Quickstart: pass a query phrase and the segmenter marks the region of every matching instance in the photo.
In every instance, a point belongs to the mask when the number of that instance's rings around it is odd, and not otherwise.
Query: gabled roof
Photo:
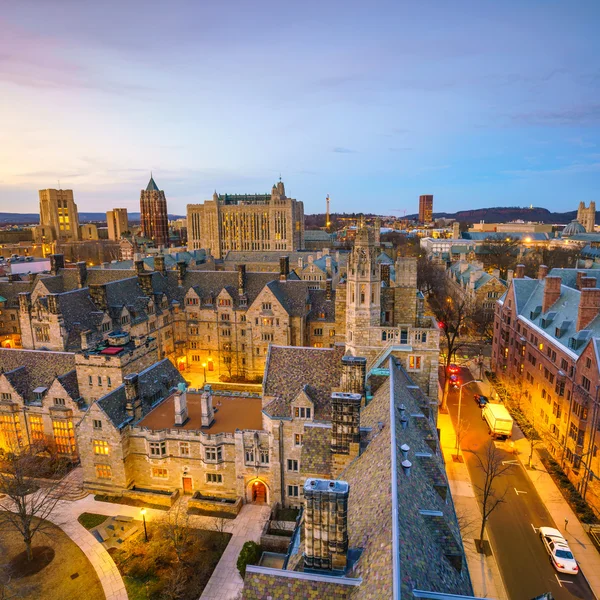
[[[180,383],[186,383],[176,367],[166,358],[149,367],[138,374],[139,394],[141,398],[142,418],[149,413],[154,406],[169,396],[171,391]],[[97,404],[109,418],[114,426],[119,429],[133,420],[126,413],[126,402],[125,385],[123,384],[98,400]]]
[[[330,396],[333,389],[339,386],[341,374],[341,359],[344,354],[344,345],[338,345],[325,349],[302,347],[278,346],[270,345],[263,382],[263,395],[276,398],[264,407],[265,414],[274,417],[291,417],[291,403],[301,390],[305,389],[315,404],[314,416],[315,420],[331,420]]]

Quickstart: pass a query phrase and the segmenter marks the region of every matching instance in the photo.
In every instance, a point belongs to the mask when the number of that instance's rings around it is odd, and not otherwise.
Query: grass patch
[[[6,574],[11,578],[5,590],[7,598],[19,598],[23,600],[63,600],[82,597],[82,590],[85,590],[85,600],[105,600],[105,595],[95,570],[81,549],[58,527],[47,522],[35,537],[33,546],[34,560],[33,564],[22,561],[20,556],[25,550],[25,546],[19,533],[12,527],[5,524],[0,535],[0,565],[7,569]],[[9,570],[12,562],[13,572]],[[55,556],[53,561],[50,556]]]
[[[82,525],[89,530],[98,526],[104,522],[109,516],[92,513],[85,512],[78,516],[78,522]]]
[[[148,524],[148,542],[145,542],[143,531],[128,539],[118,548],[108,550],[124,578],[129,600],[158,600],[164,598],[176,598],[180,600],[198,600],[229,541],[232,534],[181,527],[175,528],[166,521],[153,521]]]
[[[144,507],[158,510],[167,511],[171,508],[167,506],[149,503],[137,499],[120,496],[113,496],[101,494],[94,495],[95,500],[102,502],[132,506],[137,507]]]

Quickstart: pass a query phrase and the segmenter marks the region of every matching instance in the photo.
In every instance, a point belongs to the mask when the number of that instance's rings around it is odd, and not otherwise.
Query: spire
[[[159,189],[155,182],[153,178],[152,171],[151,173],[151,177],[146,189],[146,191],[159,191]]]

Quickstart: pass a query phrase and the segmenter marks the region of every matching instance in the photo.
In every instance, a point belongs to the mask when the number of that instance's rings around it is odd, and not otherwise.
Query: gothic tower
[[[169,245],[168,222],[167,205],[164,191],[159,190],[152,176],[146,189],[141,191],[140,200],[140,207],[141,227],[144,236],[153,240],[157,247]]]
[[[594,231],[595,219],[595,202],[591,201],[588,209],[584,202],[580,202],[579,205],[577,215],[577,220],[585,229],[589,233]]]
[[[376,259],[378,250],[375,243],[375,232],[363,225],[357,232],[354,247],[350,255],[347,270],[346,301],[346,342],[348,348],[353,355],[364,353],[360,348],[378,344],[370,339],[372,327],[379,327],[381,322],[381,286],[380,269]]]

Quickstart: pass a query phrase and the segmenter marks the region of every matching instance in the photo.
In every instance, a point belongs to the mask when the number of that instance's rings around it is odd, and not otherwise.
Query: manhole
[[[69,577],[73,580],[79,577],[79,573],[77,572],[75,573],[74,573]]]

